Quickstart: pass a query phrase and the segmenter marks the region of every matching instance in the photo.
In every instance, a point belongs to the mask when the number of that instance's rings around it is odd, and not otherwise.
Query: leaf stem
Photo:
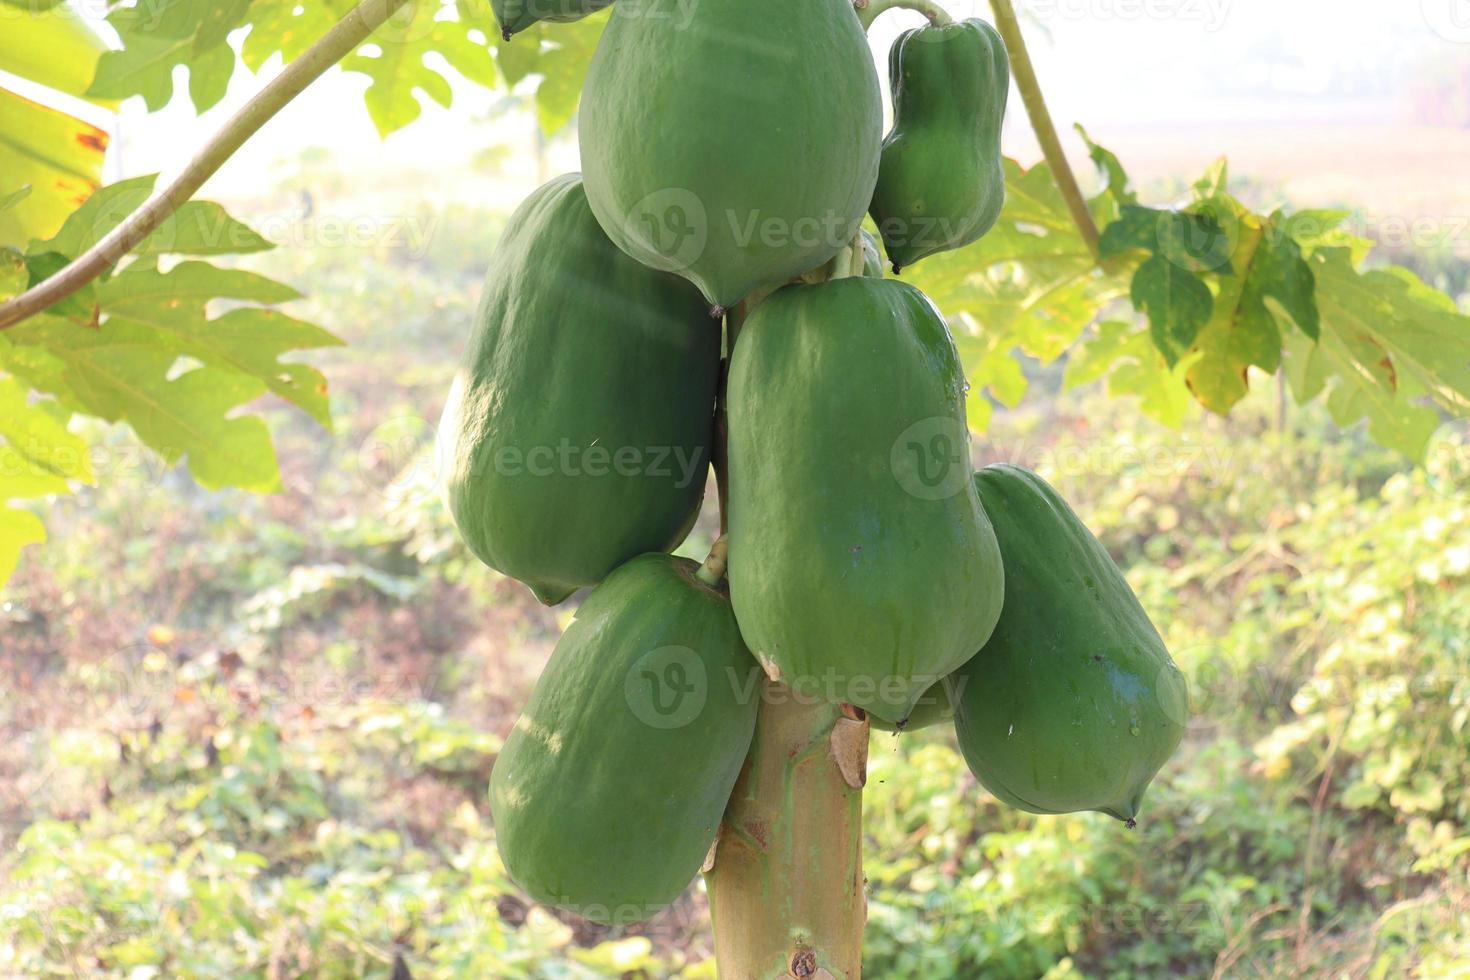
[[[69,297],[99,277],[151,234],[200,188],[258,130],[319,77],[359,45],[410,0],[362,0],[332,28],[242,107],[204,146],[170,185],[154,196],[87,251],[56,274],[0,305],[0,329],[5,329]]]
[[[856,0],[854,5],[861,23],[865,31],[870,29],[874,21],[883,13],[890,9],[899,8],[917,11],[927,17],[932,24],[945,25],[953,23],[952,18],[940,5],[932,0]]]
[[[991,0],[997,28],[1006,44],[1014,77],[1035,133],[1054,180],[1065,200],[1081,236],[1094,258],[1099,258],[1099,232],[1061,143],[1058,133],[1048,108],[1011,0]]]
[[[723,533],[714,543],[706,559],[696,573],[696,577],[703,583],[712,587],[717,587],[725,575],[728,557],[728,538]]]

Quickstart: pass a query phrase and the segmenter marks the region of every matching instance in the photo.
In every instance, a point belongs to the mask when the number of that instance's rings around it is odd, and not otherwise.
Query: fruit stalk
[[[1064,150],[1043,94],[1011,0],[991,0],[996,26],[1004,41],[1009,55],[1013,77],[1054,180],[1064,199],[1084,241],[1094,258],[1098,257],[1100,234]]]
[[[933,23],[942,25],[952,23],[952,18],[940,5],[930,0],[860,0],[855,5],[859,19],[866,31],[882,13],[890,9],[897,8],[912,10],[921,13]]]
[[[868,725],[826,702],[807,703],[782,683],[765,680],[753,745],[727,809],[712,868],[707,874],[720,976],[732,980],[765,980],[829,976],[838,980],[859,980],[861,972],[861,947],[866,911],[861,860],[861,789],[850,765],[846,778],[838,759],[863,756],[854,747],[867,745]]]

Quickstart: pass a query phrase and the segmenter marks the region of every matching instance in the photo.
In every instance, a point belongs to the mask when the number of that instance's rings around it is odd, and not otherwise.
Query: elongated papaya
[[[1096,810],[1133,823],[1147,786],[1181,740],[1188,710],[1187,685],[1134,593],[1106,551],[1055,490],[1035,474],[1013,466],[999,465],[983,469],[976,479],[982,501],[995,526],[1005,566],[1005,604],[993,636],[959,673],[966,678],[955,718],[959,744],[973,773],[1001,801],[1036,814]]]
[[[890,50],[890,76],[895,116],[894,126],[883,145],[879,177],[870,209],[896,272],[931,254],[968,245],[991,229],[1000,215],[1006,195],[1001,149],[1001,132],[1009,91],[1009,61],[1003,40],[990,24],[973,18],[955,24],[927,26],[902,33]]]
[[[866,39],[849,0],[643,0],[614,8],[587,75],[579,118],[582,164],[592,208],[610,238],[628,253],[650,267],[679,272],[698,286],[712,305],[728,308],[758,287],[783,283],[825,262],[854,238],[872,195],[882,135],[881,91]]]
[[[538,189],[515,213],[493,259],[471,338],[440,424],[440,467],[449,509],[467,546],[486,564],[529,585],[543,602],[554,605],[579,587],[601,581],[614,567],[640,553],[676,548],[691,527],[703,499],[713,434],[713,408],[720,361],[720,330],[708,320],[699,292],[677,277],[643,267],[613,246],[590,213],[579,177],[568,174]]]
[[[555,649],[526,708],[498,756],[490,779],[490,802],[498,846],[508,873],[533,897],[600,923],[624,925],[652,917],[672,902],[699,873],[752,740],[761,687],[759,669],[743,643],[725,591],[706,582],[694,562],[664,555],[645,555],[626,563],[589,594]]]
[[[491,0],[492,9],[503,36],[507,40],[539,21],[560,22],[576,21],[610,5],[614,0]]]
[[[974,490],[964,409],[965,380],[945,321],[919,291],[899,281],[858,278],[784,287],[758,306],[738,334],[728,385],[730,583],[735,610],[753,653],[797,692],[854,704],[891,723],[905,719],[926,688],[967,660],[988,638],[1001,609],[1003,572],[995,537]]]

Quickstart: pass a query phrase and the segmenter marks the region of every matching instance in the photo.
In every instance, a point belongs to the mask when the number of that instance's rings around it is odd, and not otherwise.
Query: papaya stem
[[[696,577],[703,583],[712,587],[717,587],[725,575],[728,552],[728,537],[722,534],[714,543],[705,561],[696,572]]]
[[[857,0],[854,4],[860,21],[865,31],[870,29],[874,21],[883,13],[890,9],[899,8],[912,10],[921,13],[932,23],[938,25],[947,25],[953,23],[952,18],[940,5],[932,0]]]
[[[98,278],[147,238],[203,185],[251,136],[322,74],[366,40],[409,0],[362,0],[308,50],[290,64],[223,125],[168,187],[153,196],[85,253],[36,286],[0,304],[0,329],[5,329],[64,300]]]
[[[1100,234],[1066,154],[1046,102],[1011,0],[991,0],[996,26],[1004,41],[1010,58],[1013,76],[1054,181],[1066,202],[1075,224],[1094,259],[1098,259]]]
[[[829,263],[828,270],[828,282],[856,276],[861,274],[861,237],[843,246]],[[856,248],[858,260],[854,260],[854,252]]]
[[[826,977],[857,980],[861,973],[861,943],[866,914],[861,857],[861,811],[867,724],[847,720],[837,705],[805,698],[781,683],[765,680],[752,748],[727,808],[713,868],[706,878],[715,930],[715,952],[721,976],[755,980],[786,977]]]

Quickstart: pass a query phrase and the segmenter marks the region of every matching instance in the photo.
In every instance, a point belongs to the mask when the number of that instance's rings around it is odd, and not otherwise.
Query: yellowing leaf
[[[0,213],[0,246],[24,247],[32,238],[45,238],[55,233],[65,219],[99,187],[103,159],[109,139],[104,130],[0,88],[0,194],[8,195],[26,185],[31,191]]]
[[[69,5],[60,5],[47,10],[28,10],[23,14],[17,12],[4,15],[4,29],[0,31],[0,70],[29,80],[74,97],[85,97],[94,76],[99,58],[108,48],[101,38],[83,21],[78,11]],[[115,100],[93,98],[94,102],[107,107],[115,106]]]

